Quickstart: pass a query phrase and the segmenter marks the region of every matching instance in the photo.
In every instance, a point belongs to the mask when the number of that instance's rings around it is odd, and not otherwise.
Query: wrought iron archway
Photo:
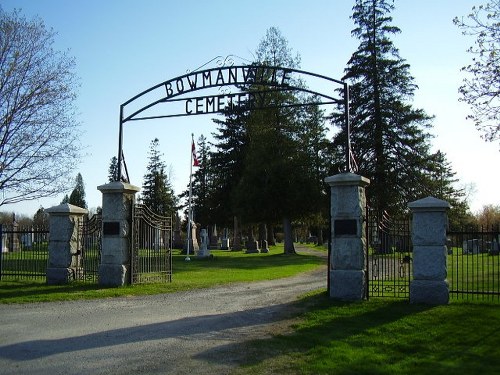
[[[120,181],[122,177],[122,163],[128,178],[123,156],[123,126],[125,122],[206,114],[221,113],[229,107],[234,106],[243,106],[248,109],[257,109],[270,108],[262,104],[266,95],[273,92],[296,91],[312,94],[315,101],[300,103],[285,103],[276,107],[302,106],[334,104],[342,101],[335,98],[333,94],[313,90],[299,84],[299,80],[291,79],[295,76],[314,78],[343,87],[344,119],[344,124],[346,131],[345,171],[352,173],[350,137],[349,102],[349,87],[346,82],[315,73],[286,67],[253,64],[241,65],[235,65],[231,55],[225,58],[218,57],[199,68],[151,87],[136,95],[120,105],[118,160],[116,180]],[[169,104],[171,112],[153,112],[161,104]],[[202,69],[215,60],[218,60],[217,67]],[[203,90],[210,91],[210,95],[195,95]],[[240,91],[233,93],[229,90],[223,91],[230,87],[235,87]],[[246,90],[250,85],[259,86],[258,90]]]

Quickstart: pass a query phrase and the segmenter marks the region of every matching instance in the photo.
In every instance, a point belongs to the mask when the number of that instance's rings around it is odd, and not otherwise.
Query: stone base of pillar
[[[449,304],[449,287],[447,281],[425,280],[412,280],[410,283],[410,303],[417,303],[437,305]]]
[[[104,286],[112,286],[110,287],[122,286],[128,283],[128,271],[126,265],[101,264],[99,267],[99,285]]]
[[[71,268],[47,268],[46,273],[46,280],[48,285],[61,285],[69,283],[75,279],[75,271]]]
[[[366,295],[366,280],[365,271],[361,270],[330,270],[330,298],[348,301],[356,301],[365,299]]]

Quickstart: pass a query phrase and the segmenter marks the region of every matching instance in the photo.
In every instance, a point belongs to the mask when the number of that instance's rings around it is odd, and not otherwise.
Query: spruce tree
[[[324,128],[322,112],[312,106],[308,111],[296,105],[304,101],[304,96],[285,90],[268,93],[263,100],[264,108],[250,111],[245,122],[249,143],[246,151],[241,178],[237,187],[235,197],[238,208],[245,216],[247,223],[282,222],[285,234],[285,253],[295,253],[291,229],[291,224],[293,220],[302,218],[320,209],[322,183],[317,174],[318,169],[314,165],[318,155],[308,140],[324,133]],[[260,43],[256,52],[257,64],[295,68],[300,68],[300,57],[288,47],[288,42],[277,28],[271,27]],[[267,89],[259,84],[253,84],[247,89],[258,92]],[[302,82],[296,80],[295,85],[304,86]]]
[[[202,135],[198,138],[196,150],[197,157],[200,164],[193,172],[191,184],[192,190],[192,208],[194,215],[194,220],[204,226],[216,223],[218,218],[212,215],[212,206],[210,200],[210,194],[212,183],[209,148],[206,137]],[[186,198],[186,204],[182,207],[186,208],[186,218],[187,216],[187,201],[189,194],[189,185],[186,190],[178,198]]]
[[[217,119],[213,119],[217,126],[217,131],[212,133],[214,141],[210,146],[214,146],[210,152],[210,162],[212,174],[212,183],[214,188],[209,190],[209,199],[212,206],[213,214],[217,219],[218,223],[225,226],[232,226],[234,216],[238,216],[239,212],[235,207],[236,187],[242,175],[244,159],[249,142],[248,133],[245,125],[248,114],[246,110],[236,106],[225,111],[223,120]]]
[[[144,177],[142,196],[142,200],[145,205],[154,212],[160,215],[165,216],[173,215],[176,207],[177,201],[166,170],[166,164],[161,160],[162,155],[159,149],[159,142],[158,138],[156,138],[150,142],[149,161],[147,167],[147,172]]]
[[[112,182],[116,181],[116,179],[118,172],[118,161],[116,156],[113,156],[110,161],[110,164],[108,170],[108,182]]]
[[[410,66],[401,56],[390,38],[401,30],[392,24],[391,12],[394,8],[393,1],[387,0],[357,0],[353,8],[352,18],[356,26],[351,34],[360,40],[359,46],[348,62],[343,79],[350,83],[351,144],[358,168],[358,173],[369,178],[372,182],[366,192],[370,204],[380,216],[384,211],[393,215],[405,212],[408,202],[422,197],[426,194],[436,194],[429,179],[438,164],[443,161],[433,157],[430,148],[430,135],[428,130],[431,126],[432,117],[428,115],[421,109],[414,108],[411,103],[417,87],[409,71]],[[334,140],[337,168],[344,164],[346,131],[344,127],[343,108],[333,115],[333,122],[340,130]]]
[[[82,175],[79,172],[75,180],[75,187],[67,200],[67,203],[77,206],[83,208],[87,208],[87,204],[85,198],[85,191],[83,179]],[[65,204],[64,200],[66,200],[67,196],[66,197],[63,201]]]

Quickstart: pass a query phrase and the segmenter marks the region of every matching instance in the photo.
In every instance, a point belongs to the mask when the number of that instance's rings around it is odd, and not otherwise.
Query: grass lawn
[[[188,290],[195,288],[203,288],[236,282],[245,282],[261,280],[283,278],[314,269],[325,264],[325,260],[313,255],[302,254],[294,255],[283,255],[283,245],[270,247],[270,252],[266,254],[247,254],[243,252],[211,251],[213,258],[199,259],[195,256],[191,256],[191,261],[185,262],[185,255],[181,255],[179,251],[174,251],[172,264],[173,270],[172,283],[141,284],[116,288],[104,288],[94,284],[77,283],[61,286],[46,286],[44,278],[29,280],[10,281],[2,279],[0,283],[0,303],[20,303],[88,299],[166,293]]]
[[[411,305],[407,302],[378,299],[357,303],[331,302],[324,292],[318,292],[307,297],[299,303],[306,311],[293,328],[293,332],[249,343],[243,348],[248,354],[246,364],[237,372],[243,374],[471,374],[500,374],[500,305],[460,303],[434,307],[421,305]]]

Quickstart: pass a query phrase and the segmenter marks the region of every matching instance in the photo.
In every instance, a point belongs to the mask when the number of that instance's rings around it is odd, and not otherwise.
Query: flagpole
[[[187,254],[185,260],[186,261],[190,261],[189,252],[191,241],[191,229],[192,213],[192,209],[191,205],[192,201],[192,177],[193,157],[193,153],[192,146],[194,143],[194,135],[192,132],[192,139],[190,162],[190,169],[189,188],[188,209],[188,219],[187,232],[188,230],[187,237]]]

